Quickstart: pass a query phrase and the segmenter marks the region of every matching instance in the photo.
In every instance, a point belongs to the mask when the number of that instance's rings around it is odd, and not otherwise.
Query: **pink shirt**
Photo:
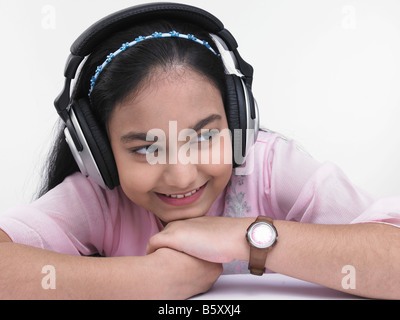
[[[243,217],[256,217],[261,214],[275,219],[320,224],[350,224],[366,222],[379,222],[400,226],[400,196],[390,198],[376,199],[352,184],[339,168],[331,163],[319,163],[298,148],[294,142],[285,140],[279,135],[268,132],[260,132],[253,151],[246,162],[255,164],[249,175],[237,176],[233,173],[229,184],[213,204],[207,215],[214,216]],[[96,253],[106,256],[144,256],[148,239],[162,229],[162,225],[154,214],[138,206],[127,198],[120,187],[113,190],[104,190],[77,172],[41,198],[27,206],[19,206],[0,214],[0,228],[8,234],[13,242],[67,254],[80,255],[90,255]],[[225,273],[247,272],[247,265],[238,262],[223,266]]]

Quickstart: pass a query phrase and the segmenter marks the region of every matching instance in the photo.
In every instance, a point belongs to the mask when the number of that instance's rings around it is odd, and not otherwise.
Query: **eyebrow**
[[[148,141],[148,134],[146,133],[139,133],[131,132],[121,137],[121,139],[120,139],[122,143],[127,143],[131,142],[135,140]],[[207,125],[217,120],[221,120],[222,118],[220,115],[214,114],[206,118],[201,120],[195,125],[191,128],[188,129],[192,129],[197,132],[203,128]]]

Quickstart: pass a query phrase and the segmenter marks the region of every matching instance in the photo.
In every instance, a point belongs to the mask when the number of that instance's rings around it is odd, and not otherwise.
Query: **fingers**
[[[180,225],[179,221],[168,224],[163,230],[152,237],[150,239],[147,246],[146,251],[147,254],[151,254],[161,248],[168,248],[173,249],[177,251],[183,251],[184,241],[182,241],[182,237],[186,237],[185,236],[183,231],[182,233],[183,227],[180,232],[175,232],[180,229]]]
[[[165,240],[163,243],[162,239],[163,237],[161,233],[159,233],[150,238],[150,239],[147,245],[146,252],[147,255],[153,253],[159,249],[162,248],[167,248],[169,247],[165,245]],[[160,239],[161,237],[161,241]]]
[[[186,299],[192,296],[200,294],[208,291],[223,272],[223,268],[221,264],[217,264],[202,260],[196,258],[181,252],[166,248],[161,248],[154,253],[156,260],[156,264],[163,267],[161,272],[168,275],[162,277],[163,285],[160,284],[160,290],[165,292],[167,299]]]

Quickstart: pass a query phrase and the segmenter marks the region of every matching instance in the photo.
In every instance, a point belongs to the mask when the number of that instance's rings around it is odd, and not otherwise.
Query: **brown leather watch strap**
[[[254,274],[255,275],[262,276],[265,272],[265,264],[268,252],[271,248],[265,249],[259,249],[252,246],[250,246],[250,252],[249,267],[250,273]]]

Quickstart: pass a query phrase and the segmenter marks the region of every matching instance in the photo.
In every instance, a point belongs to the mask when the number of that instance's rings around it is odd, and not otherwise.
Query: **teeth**
[[[169,195],[165,194],[165,196],[172,198],[182,199],[187,197],[191,196],[200,190],[200,188],[197,189],[184,195]]]

